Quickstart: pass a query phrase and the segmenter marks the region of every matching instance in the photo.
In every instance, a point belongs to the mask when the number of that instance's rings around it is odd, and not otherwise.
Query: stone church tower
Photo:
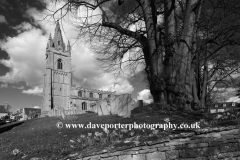
[[[46,52],[46,68],[44,76],[44,82],[43,99],[42,114],[45,115],[54,116],[61,115],[62,111],[68,109],[68,108],[70,104],[70,91],[72,78],[71,67],[71,47],[69,41],[68,42],[67,47],[65,47],[63,40],[59,22],[57,22],[54,35],[53,39],[50,34],[47,45]]]

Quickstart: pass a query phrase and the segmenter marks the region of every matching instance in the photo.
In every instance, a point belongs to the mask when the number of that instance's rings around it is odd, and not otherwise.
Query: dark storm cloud
[[[33,18],[27,14],[27,10],[30,8],[33,8],[39,11],[41,11],[45,9],[46,7],[46,5],[43,0],[1,0],[0,3],[0,15],[4,16],[6,20],[9,23],[5,24],[1,24],[0,40],[1,39],[2,39],[6,36],[13,36],[17,34],[17,32],[13,27],[18,25],[22,23],[23,22],[27,22],[33,25],[36,25]]]
[[[41,11],[46,8],[46,5],[43,0],[1,0],[0,3],[0,15],[1,19],[0,28],[0,41],[2,41],[6,40],[6,37],[11,37],[15,36],[20,33],[14,28],[14,27],[21,24],[23,22],[27,22],[39,28],[40,26],[37,25],[34,20],[31,16],[26,13],[29,8],[33,8],[39,11]],[[10,69],[2,64],[0,64],[0,76],[5,74],[10,71]],[[5,51],[0,48],[0,59],[9,59],[8,55]],[[4,20],[6,21],[4,23],[3,19]]]

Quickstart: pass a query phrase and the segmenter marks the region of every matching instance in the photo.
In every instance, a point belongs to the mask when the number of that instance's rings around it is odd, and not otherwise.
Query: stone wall
[[[104,99],[98,101],[92,111],[96,112],[99,116],[106,115],[116,115],[127,118],[131,116],[131,111],[135,108],[144,106],[142,100],[136,101],[135,101],[131,98],[131,94],[122,94],[120,95],[112,95],[111,98],[107,99],[108,98]]]
[[[80,158],[78,160],[96,160],[100,159],[107,160],[160,160],[164,159],[168,160],[172,159],[190,160],[196,160],[219,159],[223,159],[240,160],[240,131],[239,127],[224,127],[216,128],[200,129],[196,131],[190,132],[181,133],[168,136],[158,141],[146,143],[149,145],[142,146],[138,146],[133,148],[129,148],[121,151],[117,151],[109,153],[94,153],[96,154],[91,156]]]

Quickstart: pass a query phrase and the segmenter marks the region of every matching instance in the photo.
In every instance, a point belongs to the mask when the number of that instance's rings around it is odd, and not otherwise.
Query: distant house
[[[39,118],[41,114],[41,109],[37,108],[23,108],[16,111],[20,114],[17,114],[22,117],[22,120],[25,120],[35,118]]]
[[[227,110],[239,108],[240,110],[240,103],[232,102],[225,102],[223,103],[214,103],[214,104],[210,106],[209,112],[211,113],[215,113],[226,112]]]

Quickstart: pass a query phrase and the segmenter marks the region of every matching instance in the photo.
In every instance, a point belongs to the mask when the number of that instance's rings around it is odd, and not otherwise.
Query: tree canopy
[[[236,0],[225,0],[221,1],[215,0],[127,0],[94,0],[90,1],[68,0],[61,7],[53,12],[50,16],[62,20],[68,15],[75,18],[74,24],[78,28],[79,36],[84,36],[91,45],[91,47],[106,70],[111,71],[117,71],[128,68],[134,73],[134,71],[144,69],[147,76],[149,87],[155,103],[159,103],[164,106],[173,106],[180,109],[191,110],[206,110],[206,103],[207,97],[211,95],[212,90],[220,85],[227,84],[232,75],[238,73],[239,57],[238,51],[239,45],[239,32],[240,26],[239,12],[240,2]]]

